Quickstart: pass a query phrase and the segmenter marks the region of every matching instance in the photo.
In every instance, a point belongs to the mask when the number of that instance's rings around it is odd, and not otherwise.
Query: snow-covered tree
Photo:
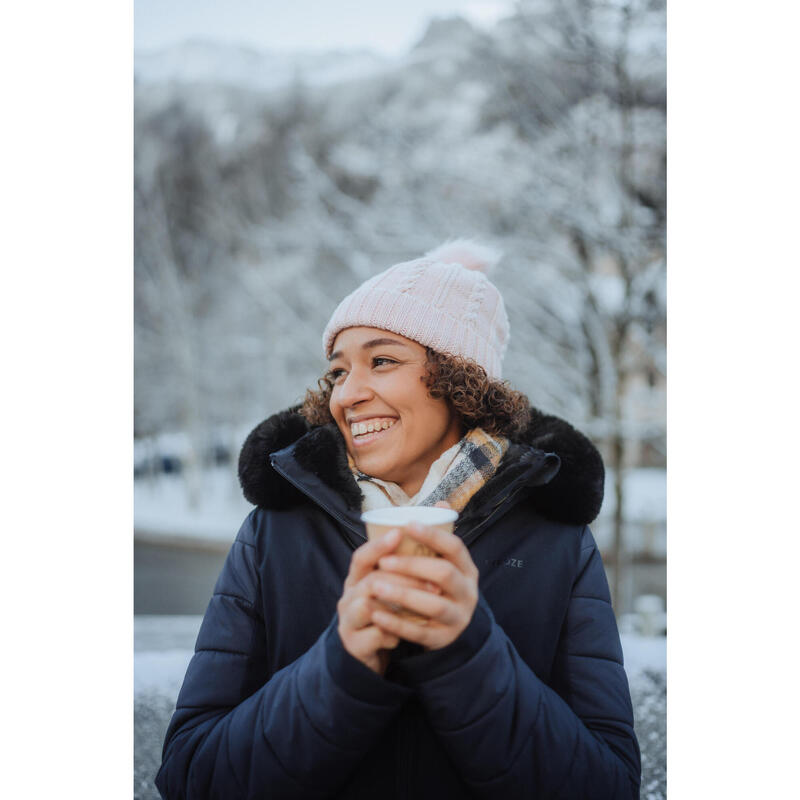
[[[141,435],[175,427],[188,432],[198,455],[214,426],[242,426],[299,399],[324,369],[319,336],[337,301],[369,275],[458,235],[487,239],[507,254],[493,277],[506,298],[512,329],[505,375],[538,406],[571,419],[601,442],[616,479],[617,507],[622,514],[625,466],[636,461],[639,441],[662,441],[665,325],[665,25],[663,0],[537,0],[518,3],[514,14],[490,32],[478,31],[459,18],[437,20],[405,58],[393,64],[373,62],[338,83],[317,81],[319,66],[278,86],[265,80],[241,87],[209,83],[206,68],[203,84],[138,81],[136,89],[135,138],[136,429]],[[622,518],[617,519],[617,565],[622,561]]]

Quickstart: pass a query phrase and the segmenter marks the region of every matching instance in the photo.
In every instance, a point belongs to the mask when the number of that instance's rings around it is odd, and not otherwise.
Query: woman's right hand
[[[380,538],[369,541],[355,550],[351,559],[349,571],[345,581],[343,593],[337,604],[338,619],[338,633],[346,650],[354,657],[378,674],[383,676],[388,665],[390,651],[400,643],[398,637],[381,629],[372,622],[372,612],[380,606],[374,598],[373,581],[377,579],[417,589],[432,590],[429,582],[383,571],[377,569],[378,560],[394,551],[401,540],[400,530],[393,530]]]

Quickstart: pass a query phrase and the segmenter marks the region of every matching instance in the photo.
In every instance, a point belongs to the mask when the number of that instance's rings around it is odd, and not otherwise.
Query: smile
[[[377,418],[373,420],[368,420],[351,424],[351,433],[353,440],[354,446],[363,446],[377,440],[385,437],[390,429],[394,426],[397,420],[390,418]]]

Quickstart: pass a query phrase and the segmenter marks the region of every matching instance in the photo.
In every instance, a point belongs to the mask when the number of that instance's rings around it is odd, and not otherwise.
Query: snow
[[[624,634],[620,636],[623,652],[625,669],[630,679],[640,673],[647,671],[653,671],[666,673],[667,666],[666,653],[666,637],[646,637],[633,634]]]
[[[486,239],[507,252],[494,281],[505,295],[513,328],[505,371],[536,405],[573,421],[593,416],[618,428],[636,425],[663,394],[657,387],[640,394],[621,420],[612,417],[619,370],[664,364],[664,111],[663,4],[632,7],[629,48],[641,60],[654,49],[647,79],[629,76],[644,101],[621,115],[614,75],[603,67],[588,84],[563,66],[596,57],[606,67],[616,55],[621,19],[617,7],[587,15],[588,35],[568,37],[575,52],[560,51],[565,17],[558,2],[520,6],[520,16],[487,32],[472,31],[465,21],[439,20],[407,57],[387,62],[366,52],[283,54],[198,41],[161,53],[136,52],[136,345],[135,406],[137,429],[143,433],[192,424],[199,432],[222,420],[239,422],[295,403],[323,370],[318,337],[338,299],[367,276],[459,234]],[[610,356],[622,298],[634,319],[622,364]],[[621,262],[633,271],[629,292],[619,281]],[[253,90],[254,80],[281,84],[280,91]],[[581,43],[595,41],[601,50],[593,55],[583,52]],[[664,420],[646,419],[659,437]]]
[[[191,650],[169,650],[165,651],[150,651],[134,654],[134,694],[152,693],[163,694],[176,698],[193,653]]]
[[[161,762],[161,747],[185,673],[192,656],[192,646],[201,622],[201,616],[135,616],[134,621],[134,768],[137,791],[136,798],[157,800],[158,794],[153,785],[153,779]],[[642,799],[661,800],[666,797],[666,638],[623,635],[621,639],[634,712],[635,728],[642,752]]]
[[[194,645],[202,619],[200,615],[173,616],[161,615],[136,615],[134,619],[134,694],[155,693],[176,697],[193,653]]]
[[[201,489],[197,506],[191,507],[184,478],[179,475],[161,475],[156,478],[139,478],[134,483],[134,528],[137,537],[153,539],[173,538],[230,544],[235,537],[244,519],[253,507],[243,497],[232,467],[220,467],[203,471],[199,477]],[[633,551],[646,551],[658,554],[666,554],[666,471],[658,468],[637,468],[625,472],[624,512],[628,548]],[[615,505],[613,474],[609,469],[606,474],[605,497],[599,518],[592,527],[600,548],[610,546],[611,526]]]
[[[134,482],[134,530],[138,536],[159,537],[167,536],[229,543],[233,541],[244,519],[253,507],[244,498],[231,467],[208,470],[200,474],[201,490],[197,507],[191,507],[184,479],[178,475],[164,475],[154,479],[139,479]]]
[[[337,301],[357,284],[393,263],[415,257],[450,237],[473,236],[499,246],[507,254],[493,279],[505,297],[513,329],[504,374],[540,408],[563,417],[599,441],[619,429],[630,440],[661,439],[664,428],[665,391],[640,378],[665,369],[665,28],[663,3],[634,4],[627,42],[620,41],[622,0],[591,8],[585,34],[563,29],[574,2],[539,0],[519,5],[519,14],[480,36],[458,23],[439,23],[406,59],[384,60],[369,53],[281,54],[195,42],[192,47],[135,55],[136,308],[135,421],[137,435],[188,428],[135,446],[140,474],[156,454],[187,462],[208,452],[214,425],[242,426],[244,434],[222,433],[223,445],[234,453],[254,423],[300,399],[325,368],[318,338]],[[138,477],[134,487],[135,535],[230,544],[251,506],[242,498],[233,464],[198,473],[192,486],[189,473]],[[152,785],[166,726],[192,653],[200,616],[135,618],[134,663],[137,797],[157,797]],[[619,620],[643,763],[642,798],[663,798],[666,790],[666,638],[642,636],[642,617],[661,618],[653,599]],[[625,539],[631,551],[665,553],[666,472],[662,469],[632,469],[625,472]],[[627,82],[641,101],[622,114],[613,63],[622,44]],[[613,475],[608,474],[603,512],[593,529],[601,548],[610,536],[614,506]],[[612,348],[621,310],[633,317],[621,359],[614,362]],[[615,397],[622,368],[635,374],[622,398]],[[648,574],[631,592],[653,592],[658,582]],[[599,59],[591,81],[580,70],[590,57]],[[620,279],[622,263],[634,271],[628,288]],[[596,44],[594,53],[583,52],[583,41]]]
[[[134,618],[134,693],[158,693],[176,697],[193,652],[193,645],[202,620],[202,616],[178,616],[140,615]],[[649,672],[666,673],[666,637],[646,637],[633,634],[623,634],[621,638],[626,672],[630,681],[636,680],[640,673]]]
[[[245,87],[258,90],[271,90],[287,86],[299,80],[311,85],[326,86],[375,75],[394,64],[392,60],[367,50],[341,51],[276,52],[243,46],[203,40],[192,40],[154,50],[137,50],[134,55],[134,72],[137,80],[146,84],[172,83],[181,84],[212,84]]]
[[[624,485],[623,515],[626,520],[632,522],[663,522],[666,518],[667,485],[666,470],[659,468],[636,468],[624,472]],[[614,489],[614,472],[607,469],[606,474],[604,499],[601,516],[613,516],[616,505]]]

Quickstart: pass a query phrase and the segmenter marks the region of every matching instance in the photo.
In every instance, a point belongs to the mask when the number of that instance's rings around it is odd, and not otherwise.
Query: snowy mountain
[[[261,90],[275,89],[300,80],[307,85],[331,85],[376,74],[392,65],[392,60],[367,50],[312,52],[281,52],[261,50],[252,47],[201,40],[192,40],[156,50],[138,51],[134,54],[134,72],[136,81],[142,84],[209,84]]]
[[[406,56],[392,61],[368,52],[278,53],[200,41],[135,56],[135,263],[136,277],[135,424],[137,437],[183,429],[199,453],[208,449],[203,432],[221,424],[254,425],[269,412],[298,402],[323,369],[318,336],[338,299],[379,269],[426,251],[448,237],[470,235],[497,244],[507,254],[494,281],[507,298],[512,330],[505,375],[539,407],[560,414],[605,442],[620,431],[632,464],[662,466],[665,385],[665,9],[661,0],[639,6],[630,18],[611,4],[584,18],[581,0],[535,0],[488,31],[457,18],[434,20]],[[638,450],[652,454],[640,464]]]

